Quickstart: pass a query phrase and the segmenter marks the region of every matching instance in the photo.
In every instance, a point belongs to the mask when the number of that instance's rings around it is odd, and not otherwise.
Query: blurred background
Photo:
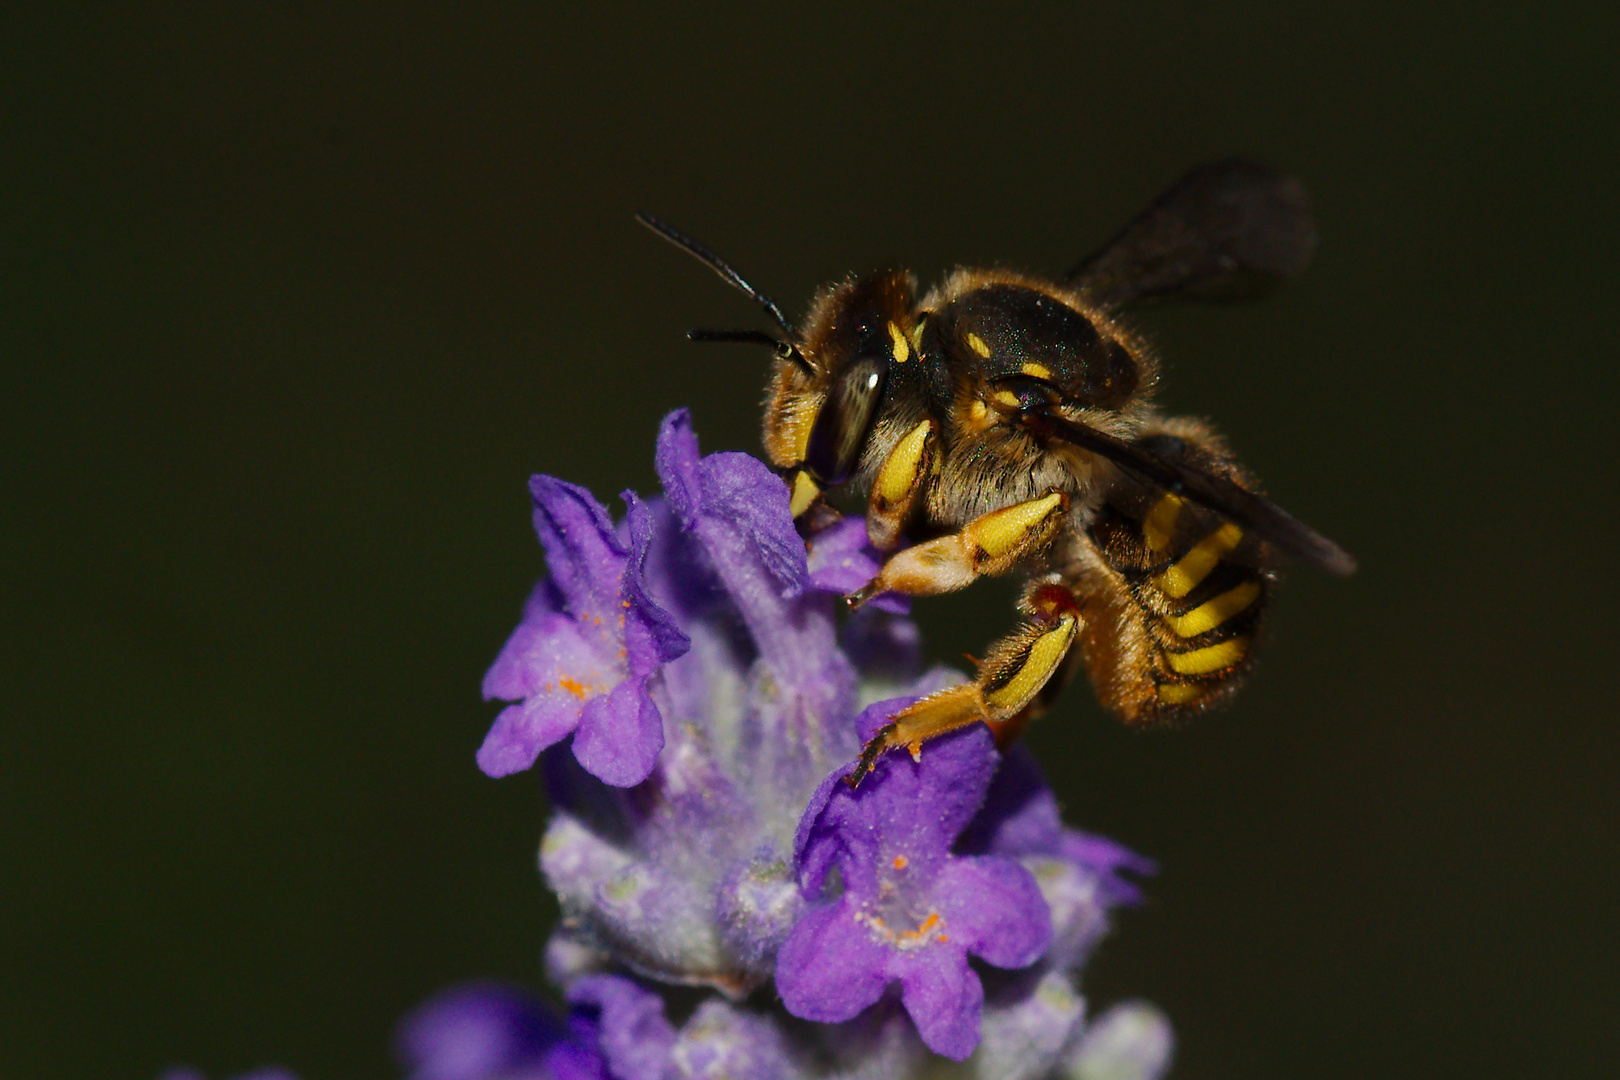
[[[663,413],[689,404],[706,449],[758,449],[761,351],[683,342],[688,327],[765,325],[751,303],[630,220],[647,208],[705,239],[796,315],[821,283],[897,261],[931,281],[959,262],[1061,272],[1193,162],[1242,153],[1295,171],[1314,195],[1322,245],[1307,275],[1255,306],[1166,308],[1137,319],[1163,348],[1165,406],[1215,419],[1276,499],[1362,558],[1349,582],[1297,571],[1279,596],[1264,665],[1231,711],[1187,731],[1125,732],[1079,687],[1029,735],[1074,823],[1160,859],[1163,872],[1088,970],[1093,1004],[1142,995],[1166,1008],[1179,1033],[1178,1078],[1608,1076],[1617,1050],[1615,649],[1616,16],[1601,5],[1054,5],[1008,10],[947,1],[885,13],[806,4],[649,11],[536,5],[34,5],[5,19],[1,445],[0,1077],[148,1077],[179,1061],[218,1077],[276,1061],[310,1079],[394,1076],[387,1037],[399,1015],[443,984],[479,975],[540,984],[538,953],[553,911],[533,865],[544,805],[534,778],[484,779],[471,757],[493,715],[477,688],[543,563],[528,522],[527,475],[545,470],[613,495],[653,489],[652,438]],[[938,656],[978,651],[1012,622],[1006,586],[917,605]]]

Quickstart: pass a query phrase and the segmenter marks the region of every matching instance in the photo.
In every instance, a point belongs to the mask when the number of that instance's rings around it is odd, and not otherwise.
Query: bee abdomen
[[[1172,719],[1178,714],[1204,708],[1233,688],[1249,664],[1269,593],[1270,580],[1266,572],[1227,557],[1244,542],[1243,529],[1230,522],[1212,522],[1208,531],[1179,534],[1175,522],[1184,504],[1177,495],[1164,494],[1135,528],[1139,538],[1124,551],[1117,542],[1104,548],[1104,555],[1121,573],[1142,616],[1144,670],[1136,690],[1138,713],[1146,717]]]
[[[1103,565],[1088,573],[1088,593],[1104,602],[1086,642],[1088,668],[1102,704],[1131,722],[1172,721],[1209,708],[1233,692],[1250,664],[1270,592],[1271,576],[1246,557],[1254,548],[1241,527],[1186,503],[1180,496],[1161,492],[1105,505],[1087,530]]]

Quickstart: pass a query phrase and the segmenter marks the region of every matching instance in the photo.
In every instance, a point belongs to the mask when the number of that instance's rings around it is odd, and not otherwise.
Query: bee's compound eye
[[[888,363],[886,358],[871,356],[856,359],[836,379],[815,419],[806,448],[804,466],[821,485],[831,487],[847,481],[858,463],[866,441],[875,423],[886,383]]]

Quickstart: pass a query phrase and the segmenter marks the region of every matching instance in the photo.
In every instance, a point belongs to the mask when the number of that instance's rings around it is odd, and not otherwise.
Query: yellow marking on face
[[[790,502],[790,513],[795,520],[806,512],[820,493],[820,488],[805,471],[801,470],[795,474]]]
[[[891,321],[888,325],[888,330],[892,340],[892,355],[895,362],[899,364],[909,361],[911,349],[906,337],[897,324]]]
[[[1179,599],[1185,596],[1198,586],[1226,553],[1236,547],[1244,534],[1236,524],[1226,523],[1194,547],[1176,563],[1155,578],[1154,583],[1170,597]]]
[[[1190,638],[1209,631],[1248,608],[1261,594],[1261,583],[1256,580],[1251,580],[1238,585],[1201,605],[1184,615],[1167,617],[1166,622],[1175,634],[1184,638]]]
[[[1157,686],[1157,695],[1161,702],[1171,705],[1182,705],[1198,699],[1205,693],[1204,688],[1196,684],[1178,684],[1164,683]]]
[[[881,467],[875,485],[880,497],[891,506],[900,502],[911,489],[917,478],[925,448],[932,429],[931,423],[925,419],[908,432],[888,455]]]
[[[796,463],[803,462],[806,456],[811,433],[820,410],[824,403],[824,398],[819,397],[808,401],[807,406],[802,406],[795,412],[792,422],[796,424],[793,434],[792,444]]]
[[[1168,543],[1184,501],[1181,497],[1173,494],[1165,494],[1153,508],[1143,523],[1142,528],[1144,539],[1149,549],[1156,552],[1163,550]]]
[[[1000,390],[993,395],[993,400],[999,404],[1015,409],[1020,406],[1020,400],[1012,391]]]
[[[926,316],[919,316],[911,331],[910,340],[912,347],[920,353],[921,349],[920,344],[923,330],[923,326]]]
[[[1042,688],[1068,652],[1078,627],[1078,620],[1074,614],[1064,616],[1055,627],[1037,638],[1019,669],[1008,683],[985,696],[986,703],[994,709],[1019,709]]]
[[[1242,658],[1248,646],[1248,639],[1242,635],[1211,646],[1183,653],[1166,653],[1166,658],[1172,670],[1181,675],[1197,676],[1207,674],[1235,664]]]
[[[1054,493],[1045,497],[1012,506],[988,516],[974,528],[973,542],[989,556],[997,557],[1016,547],[1061,504],[1061,495]]]
[[[969,332],[966,336],[966,341],[970,348],[982,358],[989,358],[991,354],[990,347],[975,333]]]
[[[971,418],[976,421],[983,420],[987,413],[987,407],[985,403],[982,399],[975,399],[970,409]]]
[[[1027,362],[1021,366],[1021,373],[1027,375],[1044,380],[1050,379],[1051,375],[1050,369],[1042,364],[1034,362]]]

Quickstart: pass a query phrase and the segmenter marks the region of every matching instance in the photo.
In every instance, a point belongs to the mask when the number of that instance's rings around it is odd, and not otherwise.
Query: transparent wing
[[[1034,409],[1019,414],[1023,427],[1045,438],[1060,439],[1112,461],[1137,485],[1146,485],[1158,491],[1172,493],[1257,537],[1279,554],[1342,577],[1356,569],[1356,560],[1344,549],[1268,500],[1229,478],[1201,468],[1156,449],[1153,440],[1131,443],[1045,410]],[[1196,528],[1197,514],[1187,515],[1180,527]]]
[[[1105,245],[1070,271],[1065,279],[1103,309],[1114,310],[1150,299],[1178,295],[1209,299],[1239,299],[1262,293],[1281,278],[1297,274],[1309,261],[1317,243],[1314,222],[1303,187],[1295,179],[1256,163],[1232,160],[1197,167],[1183,176]]]

